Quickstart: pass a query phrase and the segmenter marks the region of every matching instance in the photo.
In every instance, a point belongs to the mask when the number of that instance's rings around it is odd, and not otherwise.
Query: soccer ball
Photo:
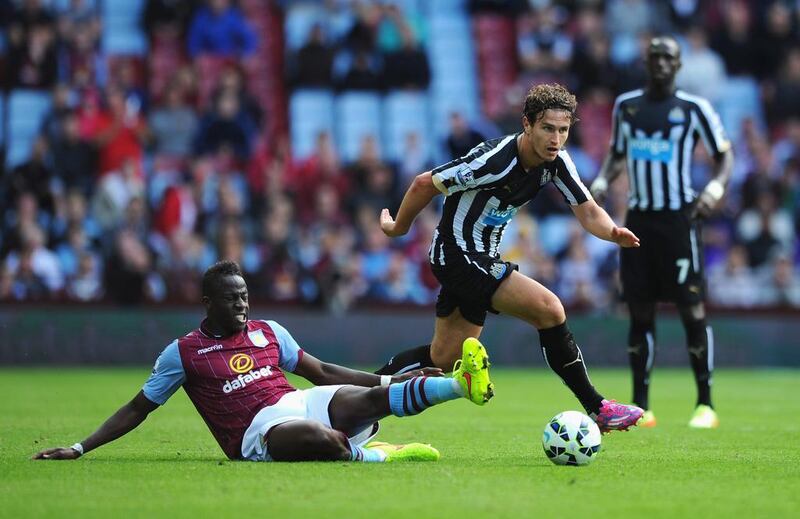
[[[601,449],[601,434],[597,425],[587,416],[577,411],[565,411],[552,418],[544,428],[542,443],[545,454],[555,465],[569,465],[578,466],[587,465],[593,461]]]

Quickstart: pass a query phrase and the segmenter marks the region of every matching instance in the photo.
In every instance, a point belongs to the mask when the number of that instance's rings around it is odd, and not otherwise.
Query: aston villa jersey
[[[282,370],[294,371],[303,353],[289,332],[275,322],[251,320],[243,331],[227,337],[218,337],[211,334],[202,326],[170,344],[157,359],[151,376],[143,387],[144,396],[161,406],[181,385],[226,455],[232,459],[242,458],[241,445],[244,433],[251,423],[253,418],[262,408],[275,404],[285,394],[296,390],[286,379]]]

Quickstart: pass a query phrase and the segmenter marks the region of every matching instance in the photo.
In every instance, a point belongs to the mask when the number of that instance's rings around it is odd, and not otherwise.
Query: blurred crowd
[[[365,138],[355,161],[343,163],[330,134],[319,134],[312,155],[297,160],[278,112],[258,94],[263,83],[253,82],[253,59],[273,35],[256,29],[245,11],[262,5],[278,18],[296,2],[148,0],[141,15],[141,29],[154,49],[163,41],[178,41],[181,58],[165,71],[149,57],[112,59],[101,52],[101,0],[0,0],[0,77],[7,91],[22,89],[50,92],[51,105],[27,160],[3,171],[0,197],[0,301],[196,302],[201,272],[220,258],[237,260],[246,272],[253,301],[314,305],[340,312],[358,304],[430,305],[439,288],[426,263],[438,206],[425,210],[408,236],[390,241],[378,228],[378,214],[385,206],[395,211],[411,178],[437,162],[462,155],[481,140],[517,130],[525,91],[535,81],[560,81],[579,94],[579,122],[570,138],[570,151],[587,184],[596,173],[607,147],[611,107],[617,93],[644,85],[642,50],[650,34],[676,32],[684,48],[679,85],[718,104],[732,105],[728,85],[754,85],[758,102],[727,131],[734,139],[737,166],[722,212],[705,223],[706,261],[711,304],[736,307],[800,307],[798,228],[800,219],[800,8],[797,3],[745,1],[547,0],[472,0],[463,4],[477,26],[483,18],[509,25],[514,75],[477,121],[453,112],[449,128],[432,157],[419,153],[418,135],[409,134],[401,160],[388,162],[374,138]],[[402,3],[338,0],[324,3],[334,20],[346,9],[348,24],[334,39],[322,24],[312,27],[303,46],[285,52],[285,73],[279,82],[289,88],[313,87],[343,90],[427,89],[432,73],[425,51],[425,18],[402,10]],[[550,189],[513,220],[500,253],[557,293],[569,306],[605,310],[617,303],[617,250],[583,232],[556,191]],[[607,209],[619,223],[624,219],[627,187],[624,178],[613,185]],[[706,181],[710,164],[700,144],[695,173],[698,187]],[[202,67],[212,56],[213,74]]]

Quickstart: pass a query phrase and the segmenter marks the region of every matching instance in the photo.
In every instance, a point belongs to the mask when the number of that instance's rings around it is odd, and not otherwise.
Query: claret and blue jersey
[[[242,438],[253,418],[262,408],[275,404],[285,394],[296,390],[285,378],[283,371],[293,372],[304,352],[288,331],[274,321],[250,320],[243,331],[227,337],[217,337],[209,333],[203,325],[182,338],[176,340],[166,347],[157,359],[151,375],[142,388],[145,397],[161,406],[182,386],[227,456],[232,459],[240,459]]]

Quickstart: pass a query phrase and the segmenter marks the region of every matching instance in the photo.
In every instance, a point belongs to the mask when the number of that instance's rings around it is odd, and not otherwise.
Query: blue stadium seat
[[[765,124],[763,109],[761,104],[759,87],[754,79],[747,77],[731,77],[726,82],[722,89],[718,108],[721,120],[730,139],[735,142],[741,139],[743,121],[751,118],[758,128],[764,128]]]
[[[368,136],[373,136],[377,139],[380,149],[384,150],[381,144],[381,102],[379,94],[359,92],[346,92],[337,97],[335,108],[337,145],[344,161],[353,161],[357,156],[364,138]]]
[[[465,28],[468,32],[467,36],[471,36],[471,26],[468,22],[465,26],[464,17],[454,16],[441,16],[437,15],[430,18],[429,23],[430,32],[437,35],[441,39],[461,39],[464,35]]]
[[[8,137],[6,161],[6,166],[10,168],[22,163],[29,158],[33,143],[38,134],[44,117],[50,108],[51,102],[50,95],[45,92],[26,90],[15,90],[10,93],[7,101],[8,119],[7,133]]]
[[[575,221],[573,215],[564,215],[554,214],[545,217],[539,220],[539,244],[544,252],[551,256],[556,256],[559,252],[563,251],[568,244],[570,234],[570,230]]]
[[[452,13],[460,13],[462,14],[466,12],[466,8],[467,0],[435,0],[437,1],[425,2],[424,3],[428,9],[429,15],[449,15]]]
[[[285,43],[288,50],[297,50],[305,43],[312,27],[316,24],[323,24],[327,31],[326,14],[322,5],[318,4],[303,3],[290,6],[286,14],[284,24]]]
[[[439,2],[428,4],[430,15],[428,21],[430,29],[426,48],[432,72],[430,121],[431,137],[438,146],[433,150],[437,159],[443,158],[441,143],[448,133],[449,113],[456,111],[462,113],[469,121],[479,115],[478,77],[475,62],[475,54],[472,36],[472,27],[470,19],[465,9],[465,2],[461,0],[444,0]]]
[[[2,148],[4,144],[4,140],[6,124],[5,115],[5,96],[0,92],[0,148]]]
[[[68,12],[71,8],[71,4],[72,0],[51,0],[50,4],[52,9],[59,13]],[[101,0],[84,0],[84,4],[88,7],[97,10]]]
[[[124,14],[130,16],[134,16],[138,17],[144,8],[148,0],[103,0],[101,3],[101,11],[104,21],[107,16],[119,15]]]
[[[104,53],[114,55],[144,55],[148,49],[147,39],[140,26],[140,19],[146,0],[106,0],[102,3],[101,12],[103,23],[102,45]]]
[[[404,151],[406,138],[409,133],[414,133],[418,135],[421,146],[426,156],[430,156],[431,151],[430,138],[429,105],[427,93],[399,91],[387,94],[383,103],[384,140],[386,148],[386,158],[393,161],[400,159]]]
[[[118,30],[114,31],[104,30],[102,37],[102,46],[105,54],[112,55],[131,55],[142,56],[147,53],[148,45],[147,38],[141,31],[135,30]]]
[[[327,132],[333,136],[334,122],[334,97],[332,91],[310,89],[308,90],[297,90],[291,96],[289,105],[290,130],[293,155],[297,158],[305,158],[313,151],[316,139],[320,132]]]

